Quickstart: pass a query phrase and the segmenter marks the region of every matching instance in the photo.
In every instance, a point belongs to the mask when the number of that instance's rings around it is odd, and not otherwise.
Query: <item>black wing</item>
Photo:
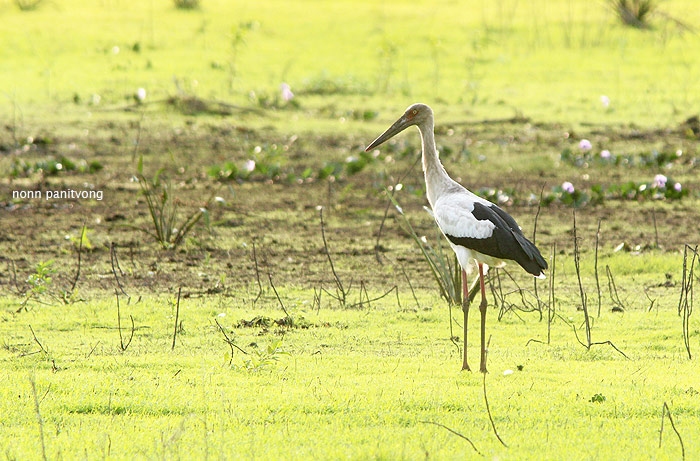
[[[514,219],[496,205],[485,205],[475,201],[472,213],[477,220],[482,221],[487,220],[495,225],[491,235],[485,238],[457,237],[445,234],[447,238],[453,243],[489,256],[504,260],[512,260],[516,262],[532,275],[539,276],[548,266],[537,247],[525,237]]]

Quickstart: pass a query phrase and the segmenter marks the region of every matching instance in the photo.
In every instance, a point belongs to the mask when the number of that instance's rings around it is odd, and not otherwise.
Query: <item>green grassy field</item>
[[[700,328],[689,304],[685,328],[678,308],[684,282],[684,248],[697,246],[700,203],[699,157],[700,66],[698,59],[700,12],[691,0],[662,2],[647,31],[623,26],[606,4],[583,1],[358,2],[206,1],[197,10],[177,10],[171,1],[85,3],[57,0],[23,12],[11,1],[0,2],[0,89],[0,229],[0,448],[6,459],[533,459],[700,459],[700,373],[695,355],[700,348]],[[390,187],[412,227],[437,250],[436,228],[426,212],[417,133],[409,132],[365,158],[362,149],[414,101],[428,102],[436,112],[436,138],[447,170],[469,188],[501,202],[531,236],[537,223],[536,242],[555,270],[537,286],[516,267],[490,272],[488,327],[489,374],[461,371],[461,312],[445,302],[403,220],[385,196]],[[177,246],[158,244],[138,174],[153,182],[158,170],[179,212],[176,222],[206,206],[207,214]],[[16,191],[102,190],[104,200],[52,200],[12,197]],[[588,348],[574,254],[574,213],[593,344]],[[470,361],[477,364],[477,308],[473,308]],[[282,82],[290,84],[295,99],[286,102],[279,93]],[[667,193],[652,185],[659,173],[668,177]],[[562,194],[562,182],[571,181],[580,195]],[[577,147],[584,138],[594,145],[589,153]],[[140,87],[147,91],[144,101],[134,99]]]
[[[3,104],[4,117],[15,107],[27,116],[43,118],[47,108],[85,118],[85,111],[129,103],[139,87],[146,89],[148,101],[158,100],[182,91],[241,104],[278,98],[279,84],[288,82],[304,107],[332,109],[336,119],[353,111],[396,109],[418,99],[438,104],[443,114],[473,119],[508,117],[519,114],[543,121],[566,123],[633,123],[648,126],[670,126],[697,112],[700,90],[697,76],[700,69],[694,54],[699,38],[671,20],[659,18],[652,33],[621,26],[610,9],[603,4],[569,0],[522,2],[503,0],[492,2],[483,0],[457,3],[411,2],[382,3],[338,1],[323,5],[312,2],[202,2],[201,10],[179,11],[167,0],[140,3],[106,2],[88,9],[79,2],[63,1],[21,14],[11,1],[0,4],[0,12],[6,24],[0,55],[6,64],[0,72],[0,79],[7,104]],[[700,14],[690,1],[665,1],[659,10],[691,27],[700,23]],[[279,123],[292,130],[298,121],[285,118]],[[607,110],[600,102],[601,94],[611,99]],[[84,107],[98,94],[98,107]]]
[[[595,322],[594,340],[610,340],[630,358],[626,359],[607,345],[596,345],[589,352],[576,342],[570,328],[559,321],[552,327],[550,344],[546,344],[547,324],[531,314],[520,320],[512,314],[488,326],[492,336],[486,390],[495,424],[508,449],[500,445],[492,434],[484,404],[482,374],[459,372],[460,357],[446,330],[446,312],[440,308],[397,308],[393,302],[382,302],[362,311],[312,310],[303,306],[313,294],[300,289],[287,291],[290,315],[304,319],[304,328],[234,326],[256,317],[283,318],[281,310],[247,308],[215,299],[181,301],[182,331],[171,349],[175,313],[171,299],[156,296],[122,308],[122,315],[132,315],[137,329],[127,350],[122,352],[116,324],[116,305],[108,299],[64,308],[61,322],[50,309],[33,310],[18,320],[3,314],[3,339],[11,347],[3,352],[2,443],[8,459],[39,458],[41,429],[49,457],[166,458],[191,457],[272,459],[349,458],[412,459],[420,458],[455,459],[477,455],[466,441],[431,423],[442,424],[470,439],[483,456],[513,459],[597,459],[604,456],[625,459],[679,459],[680,445],[667,420],[659,448],[662,404],[668,403],[690,459],[697,454],[698,389],[696,363],[687,359],[678,336],[678,318],[671,308],[603,315]],[[213,319],[226,326],[227,334],[249,354],[234,351],[234,357]],[[279,349],[267,350],[279,341]]]

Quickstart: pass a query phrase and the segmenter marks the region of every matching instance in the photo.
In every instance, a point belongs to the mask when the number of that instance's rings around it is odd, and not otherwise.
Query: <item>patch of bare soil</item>
[[[348,287],[385,291],[397,285],[405,289],[409,279],[413,288],[435,286],[416,248],[389,207],[383,188],[400,181],[404,186],[399,200],[418,233],[434,237],[435,231],[429,216],[423,210],[422,175],[412,155],[374,163],[356,174],[318,179],[316,173],[331,158],[343,163],[348,155],[361,150],[363,140],[355,137],[324,138],[311,135],[286,136],[272,132],[256,132],[224,123],[185,123],[182,127],[142,130],[132,123],[111,123],[90,127],[94,134],[88,141],[53,131],[37,130],[43,141],[17,146],[6,131],[2,140],[0,200],[0,290],[25,298],[32,288],[29,279],[39,263],[52,261],[52,283],[42,298],[52,303],[75,284],[79,297],[113,296],[116,289],[133,296],[148,293],[174,293],[181,286],[186,296],[206,296],[217,292],[252,301],[261,287],[269,291],[270,284],[335,289],[335,274]],[[571,177],[572,169],[527,166],[532,154],[556,156],[568,141],[563,127],[537,127],[524,120],[479,125],[442,127],[438,135],[452,129],[456,134],[442,140],[454,153],[463,149],[466,140],[476,139],[484,145],[470,144],[471,152],[512,151],[518,160],[511,169],[492,169],[488,162],[471,161],[464,166],[459,155],[446,156],[447,169],[470,187],[513,187],[524,193],[536,194]],[[613,201],[576,210],[583,251],[592,250],[598,221],[602,219],[601,247],[611,248],[624,242],[629,248],[659,246],[671,252],[698,241],[697,224],[700,214],[695,197],[676,202],[658,201],[639,202]],[[156,242],[145,198],[134,177],[138,155],[143,155],[150,176],[160,167],[172,183],[180,220],[204,205],[210,196],[222,197],[209,205],[209,226],[201,219],[178,248],[165,249]],[[284,167],[297,173],[309,168],[315,172],[307,178],[261,177],[221,182],[207,175],[207,168],[231,160],[243,162],[257,146],[285,145]],[[562,253],[570,254],[572,247],[572,208],[555,204],[539,210],[536,243],[545,249],[555,242]],[[687,142],[687,130],[650,132],[632,135],[633,129],[591,129],[590,136],[619,146],[641,143],[671,145]],[[35,171],[12,177],[11,172],[19,159],[32,166],[37,160],[62,157],[100,162],[100,171],[45,172]],[[530,236],[538,209],[534,206],[504,204]],[[53,191],[74,191],[73,196],[46,199]],[[82,227],[89,229],[82,249],[79,244]],[[321,233],[321,208],[323,215],[326,244]],[[101,201],[88,192],[102,192]],[[27,193],[36,191],[38,198],[27,198]],[[697,190],[698,182],[686,185]]]

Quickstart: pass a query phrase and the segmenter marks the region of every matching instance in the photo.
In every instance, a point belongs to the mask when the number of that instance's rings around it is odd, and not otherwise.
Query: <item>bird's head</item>
[[[410,126],[415,125],[420,127],[427,123],[432,124],[433,116],[432,109],[427,105],[420,103],[415,103],[409,107],[400,118],[370,144],[365,150],[366,151],[373,149]]]

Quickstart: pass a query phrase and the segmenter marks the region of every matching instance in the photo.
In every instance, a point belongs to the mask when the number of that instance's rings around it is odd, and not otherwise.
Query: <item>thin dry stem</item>
[[[41,343],[38,339],[31,325],[29,325],[29,328],[32,334],[34,340],[39,346],[42,353],[48,354],[48,352]]]
[[[537,231],[538,221],[541,210],[543,194],[545,185],[543,183],[541,190],[533,226],[532,243],[536,244]],[[540,321],[542,318],[542,306],[540,298],[538,292],[538,278],[534,277],[533,280],[533,288],[535,297],[538,301],[538,305],[537,309],[540,314]]]
[[[664,401],[662,409],[661,426],[659,436],[659,448],[661,448],[664,425],[664,420],[666,416],[667,416],[672,428],[679,440],[681,448],[682,459],[685,460],[685,449],[683,440],[679,432],[676,427],[672,416],[669,408],[666,402]]]
[[[380,225],[375,243],[375,258],[377,259],[378,263],[383,264],[382,258],[380,256],[380,252],[381,248],[380,241],[383,231],[386,220],[393,201],[390,197],[385,208],[383,217],[380,223]],[[397,184],[402,183],[404,179],[410,174],[412,174],[412,172],[420,161],[420,157],[417,157],[416,159],[406,172],[397,180]],[[393,198],[394,191],[389,192],[387,189],[387,194],[390,194]]]
[[[409,277],[404,268],[402,264],[401,269],[401,270],[408,284],[414,300],[416,303],[417,307],[420,311],[421,307],[412,284]]]
[[[134,335],[135,330],[135,326],[133,316],[130,315],[131,323],[131,331],[130,336],[127,342],[125,344],[122,332],[121,320],[120,309],[120,305],[119,294],[117,290],[115,290],[116,299],[117,303],[117,312],[118,330],[120,341],[120,347],[123,353],[125,352],[131,343]]]
[[[577,227],[576,222],[576,214],[574,209],[573,214],[573,228],[574,250],[574,260],[576,272],[579,288],[583,312],[584,312],[584,317],[586,336],[586,343],[584,344],[589,350],[591,345],[591,330],[590,319],[587,306],[587,298],[583,286],[581,278],[580,261],[580,251],[578,243]]]
[[[430,424],[435,425],[442,428],[459,437],[465,440],[470,444],[472,448],[477,454],[482,455],[482,453],[478,450],[474,444],[469,438],[458,432],[440,423],[435,422],[431,421],[418,421],[424,424]]]
[[[494,433],[499,442],[505,447],[507,448],[508,446],[503,440],[499,434],[495,425],[490,408],[488,399],[487,394],[486,381],[486,377],[487,373],[483,372],[483,394],[486,408],[489,420]],[[488,350],[490,343],[490,337],[487,345],[485,354],[488,355]]]
[[[618,294],[617,289],[612,272],[609,266],[606,264],[606,272],[608,280],[608,286],[611,298],[614,304],[618,306],[625,311],[627,306],[623,303]]]
[[[179,287],[178,292],[176,304],[176,311],[173,336],[171,350],[174,350],[176,344],[176,340],[178,331],[178,327],[179,315],[180,305],[181,293],[182,287]]]
[[[123,277],[124,273],[121,268],[120,268],[116,250],[116,245],[113,241],[110,244],[110,257],[112,272],[114,276],[119,290],[122,294],[128,298],[131,297],[125,292],[117,274],[117,269],[119,269],[119,272]]]
[[[81,231],[78,248],[78,263],[75,277],[74,278],[70,290],[71,297],[77,285],[80,276],[81,270],[81,258],[83,245],[83,241],[86,235],[87,229],[84,221]]]
[[[255,273],[257,285],[259,290],[254,300],[253,301],[254,306],[260,298],[263,292],[262,284],[261,284],[259,268],[257,257],[256,247],[255,240],[253,240],[252,245],[252,252],[254,263]]]
[[[290,320],[292,320],[292,318],[289,314],[274,284],[273,283],[271,274],[268,273],[268,277],[270,285],[286,317]]]
[[[336,286],[338,294],[337,299],[342,303],[340,304],[344,306],[346,302],[347,292],[342,283],[337,273],[336,272],[327,242],[325,234],[325,226],[323,218],[323,208],[321,207],[319,211],[322,238],[324,246],[324,250],[327,256],[329,262]]]
[[[224,341],[228,344],[231,350],[231,354],[229,362],[230,366],[232,363],[234,352],[234,348],[238,350],[247,356],[248,353],[237,345],[235,343],[228,335],[225,330],[222,326],[215,317],[215,322],[219,330],[224,337]]]
[[[598,259],[599,243],[600,237],[601,219],[599,219],[596,233],[595,244],[594,267],[594,272],[596,284],[598,305],[597,317],[600,318],[602,301],[601,296],[601,292],[599,278],[598,263]]]
[[[42,460],[47,461],[47,457],[44,433],[44,424],[43,419],[41,415],[40,408],[40,402],[39,400],[35,381],[33,376],[30,376],[29,379],[31,387],[33,399],[34,400],[35,412],[39,429],[39,433],[41,445]]]
[[[693,359],[690,347],[690,341],[689,322],[693,307],[694,277],[695,264],[698,257],[698,246],[692,247],[686,244],[684,248],[683,269],[683,273],[681,287],[681,292],[678,307],[678,314],[682,319],[682,329],[684,344],[689,359]],[[689,251],[693,253],[689,263],[688,265],[688,255]]]

